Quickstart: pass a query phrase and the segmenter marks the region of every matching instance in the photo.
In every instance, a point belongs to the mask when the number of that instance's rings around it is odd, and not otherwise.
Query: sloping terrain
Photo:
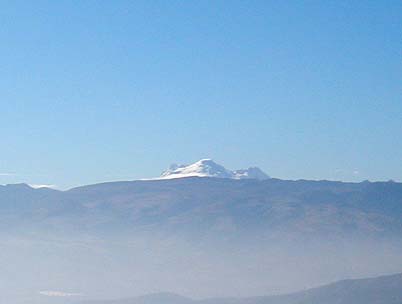
[[[84,298],[108,299],[165,290],[201,298],[213,296],[224,297],[228,296],[243,297],[261,294],[286,293],[349,277],[366,277],[384,273],[402,272],[401,256],[402,184],[390,182],[382,183],[347,183],[323,181],[301,181],[210,178],[191,177],[175,179],[105,183],[80,187],[65,191],[42,188],[34,189],[25,184],[0,186],[0,259],[2,295],[4,299],[13,299],[13,304],[66,302],[69,297],[43,296],[40,291],[70,294],[82,294]]]
[[[241,298],[227,298],[199,300],[194,300],[176,295],[162,293],[128,299],[101,301],[94,301],[84,302],[87,304],[398,304],[402,303],[402,274],[392,275],[366,279],[346,280],[304,291],[287,295],[259,297]]]
[[[402,231],[402,184],[392,182],[364,183],[347,183],[323,181],[290,181],[274,179],[264,180],[238,180],[194,177],[168,180],[118,182],[98,184],[75,188],[68,191],[59,191],[48,189],[33,189],[26,185],[16,185],[0,186],[0,204],[1,224],[5,229],[17,219],[24,225],[41,225],[55,228],[65,226],[78,227],[82,230],[123,229],[160,227],[167,231],[207,231],[217,229],[229,233],[233,231],[251,231],[259,233],[281,231],[311,234],[318,233],[322,234],[359,233],[382,236],[387,235],[400,235]]]

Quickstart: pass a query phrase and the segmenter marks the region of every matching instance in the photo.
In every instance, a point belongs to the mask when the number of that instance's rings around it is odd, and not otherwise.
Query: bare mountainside
[[[274,179],[261,180],[200,177],[105,183],[78,187],[65,192],[45,188],[35,189],[24,184],[0,186],[1,240],[0,283],[3,288],[3,297],[17,304],[50,303],[61,302],[72,296],[56,296],[78,294],[87,299],[102,299],[124,297],[164,290],[199,298],[232,296],[238,297],[291,292],[351,277],[366,277],[402,271],[400,260],[402,253],[402,184],[391,182],[376,182],[348,183],[324,181],[293,181]]]
[[[402,184],[391,182],[376,182],[348,183],[325,181],[291,181],[275,179],[261,180],[241,180],[191,177],[177,179],[104,183],[80,187],[65,191],[59,191],[45,188],[34,189],[25,184],[0,186],[0,210],[4,229],[11,229],[9,224],[18,219],[21,225],[33,225],[56,228],[66,225],[79,230],[160,228],[182,232],[205,232],[217,230],[227,233],[252,231],[263,234],[277,232],[294,232],[306,234],[327,234],[360,233],[380,236],[389,235],[400,235],[402,231]]]
[[[176,295],[166,293],[154,294],[128,299],[101,301],[89,301],[81,304],[398,304],[402,303],[402,274],[392,275],[366,279],[345,280],[319,287],[303,291],[290,294],[275,296],[267,296],[243,298],[222,298],[199,300],[194,300]]]

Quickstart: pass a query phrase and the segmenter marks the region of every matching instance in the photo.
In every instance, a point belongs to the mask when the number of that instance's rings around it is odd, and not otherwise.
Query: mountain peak
[[[211,159],[206,158],[198,161],[192,164],[188,165],[182,165],[172,164],[169,169],[163,172],[160,177],[162,179],[168,179],[190,177],[212,177],[219,178],[242,179],[259,179],[261,180],[270,178],[262,170],[256,167],[251,167],[248,169],[243,169],[232,171],[227,169],[221,165],[218,164]]]

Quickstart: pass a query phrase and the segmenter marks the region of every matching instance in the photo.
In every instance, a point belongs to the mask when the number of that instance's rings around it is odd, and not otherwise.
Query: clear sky
[[[2,1],[0,13],[0,78],[0,183],[28,182],[34,184],[52,184],[62,188],[102,181],[136,179],[156,176],[172,162],[187,163],[208,157],[231,169],[257,165],[273,177],[290,179],[381,180],[402,180],[402,1],[370,1]]]

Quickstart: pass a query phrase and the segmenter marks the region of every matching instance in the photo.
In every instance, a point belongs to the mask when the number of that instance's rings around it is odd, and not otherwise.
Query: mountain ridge
[[[402,303],[402,273],[395,273],[397,274],[385,275],[375,277],[355,279],[347,279],[305,290],[286,294],[266,296],[260,296],[241,298],[209,298],[197,300],[170,293],[160,293],[150,294],[132,298],[114,300],[94,301],[90,301],[80,302],[80,304],[181,304],[325,304],[398,304]]]

